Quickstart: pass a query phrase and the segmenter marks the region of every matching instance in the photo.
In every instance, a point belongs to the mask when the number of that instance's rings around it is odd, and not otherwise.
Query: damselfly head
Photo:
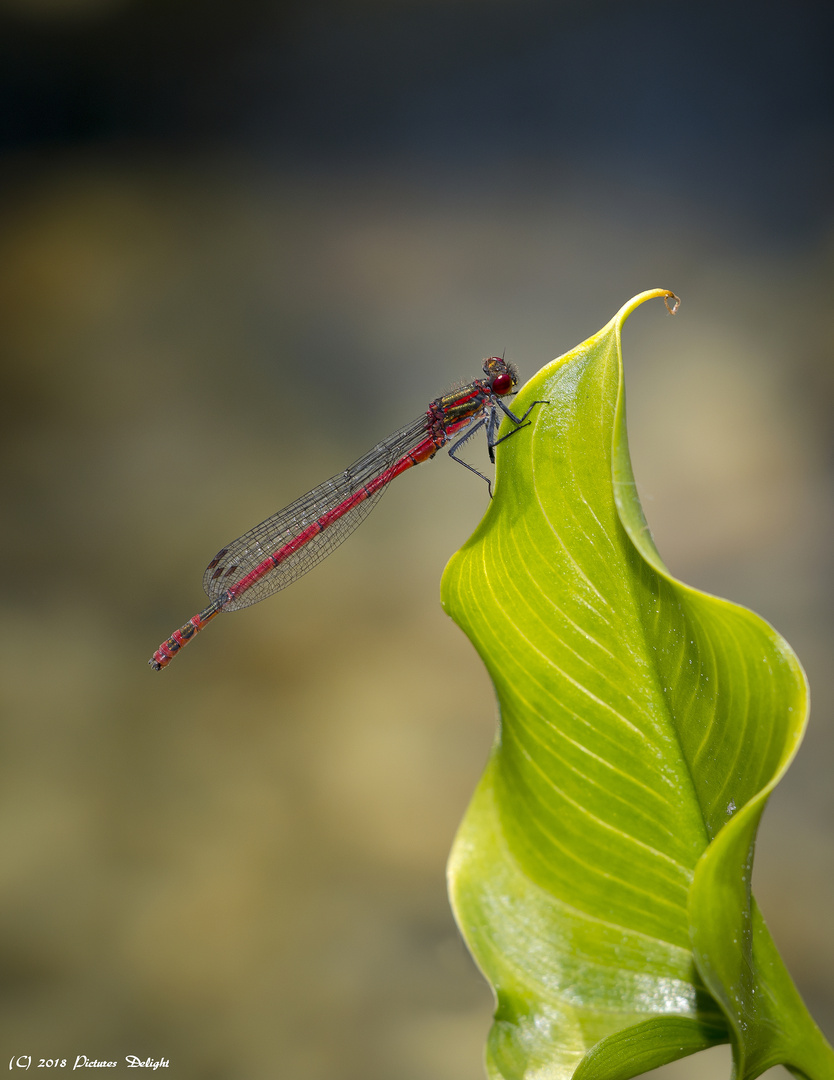
[[[518,382],[518,373],[515,365],[501,357],[490,357],[484,360],[483,369],[489,381],[492,392],[499,396],[503,396],[513,392]]]

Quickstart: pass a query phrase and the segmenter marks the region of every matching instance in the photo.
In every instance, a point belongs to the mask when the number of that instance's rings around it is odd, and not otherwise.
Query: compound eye
[[[512,376],[506,372],[495,377],[492,381],[492,391],[499,396],[505,395],[511,391],[513,387],[513,381]]]

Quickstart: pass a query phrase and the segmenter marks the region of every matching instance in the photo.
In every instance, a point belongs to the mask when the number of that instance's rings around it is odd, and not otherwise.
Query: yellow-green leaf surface
[[[809,708],[804,674],[791,648],[765,621],[743,608],[686,586],[671,577],[652,543],[635,490],[626,437],[620,334],[625,319],[646,299],[672,295],[656,289],[632,299],[599,334],[543,369],[514,400],[517,413],[539,398],[526,427],[500,445],[494,498],[477,532],[448,565],[442,584],[443,605],[471,639],[491,673],[500,706],[500,735],[453,847],[449,868],[452,904],[468,945],[496,992],[497,1010],[486,1053],[489,1076],[506,1080],[626,1078],[718,1042],[732,1041],[737,1080],[749,1080],[778,1062],[814,1080],[834,1079],[834,1055],[804,1008],[750,894],[750,875],[756,830],[767,797],[798,749]]]

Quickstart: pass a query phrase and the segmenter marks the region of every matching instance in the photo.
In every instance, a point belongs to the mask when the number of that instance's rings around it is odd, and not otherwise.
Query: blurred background
[[[657,302],[632,317],[625,332],[631,447],[644,506],[667,565],[685,581],[755,608],[789,638],[809,672],[815,709],[803,749],[764,817],[753,885],[780,949],[824,1032],[834,1038],[834,726],[832,526],[834,372],[829,324],[834,273],[834,7],[802,0],[684,4],[602,0],[0,0],[0,489],[2,714],[0,908],[3,1054],[164,1057],[187,1080],[478,1080],[492,997],[460,942],[445,897],[444,860],[495,734],[492,688],[468,642],[438,607],[438,580],[447,559],[473,530],[487,504],[486,486],[442,456],[394,484],[369,522],[316,572],[268,603],[220,620],[161,676],[146,667],[156,644],[203,606],[202,569],[221,545],[344,466],[455,383],[479,375],[481,357],[506,351],[525,377],[597,330],[637,291],[668,286],[684,298],[675,320]],[[678,1077],[728,1076],[722,1048],[677,1065]]]

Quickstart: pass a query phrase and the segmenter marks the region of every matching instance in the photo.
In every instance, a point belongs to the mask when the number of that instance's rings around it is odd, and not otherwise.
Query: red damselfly
[[[270,596],[300,578],[334,550],[365,519],[389,483],[406,470],[433,457],[455,433],[468,429],[448,448],[451,457],[490,483],[478,470],[456,456],[460,447],[480,429],[485,427],[490,460],[494,462],[494,448],[524,425],[533,407],[546,402],[534,402],[520,418],[501,399],[515,392],[518,379],[516,367],[498,356],[484,360],[484,379],[477,379],[434,400],[423,415],[385,439],[342,472],[318,486],[219,551],[206,568],[202,584],[211,603],[162,643],[148,663],[157,671],[167,666],[179,650],[219,613],[238,610]],[[496,438],[501,412],[516,426],[501,438]]]

